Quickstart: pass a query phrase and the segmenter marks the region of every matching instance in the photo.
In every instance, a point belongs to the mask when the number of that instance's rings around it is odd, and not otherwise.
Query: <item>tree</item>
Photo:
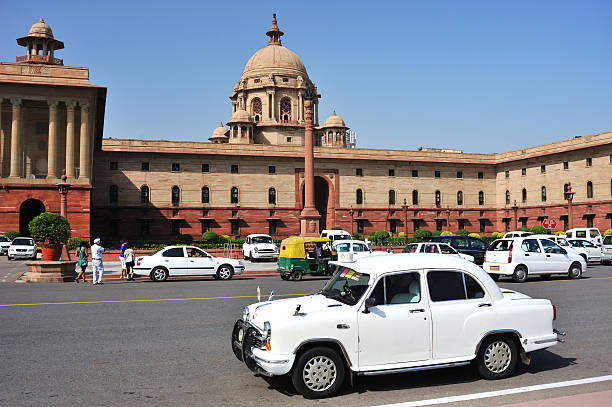
[[[419,229],[417,229],[414,233],[414,238],[418,239],[421,241],[432,236],[432,232],[430,230],[423,228]]]
[[[206,243],[213,243],[217,241],[218,239],[218,234],[212,231],[207,231],[203,233],[202,237],[202,241]]]
[[[70,236],[70,225],[66,218],[58,214],[50,212],[44,212],[34,218],[28,225],[30,233],[33,239],[38,242],[47,242],[51,244],[58,244],[67,242],[67,241]]]

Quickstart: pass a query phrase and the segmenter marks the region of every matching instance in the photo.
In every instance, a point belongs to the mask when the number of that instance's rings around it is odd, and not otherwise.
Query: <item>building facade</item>
[[[16,40],[29,51],[13,63],[0,63],[0,98],[2,102],[0,121],[0,231],[19,230],[27,234],[27,220],[42,210],[59,211],[58,177],[64,168],[71,188],[68,197],[68,216],[74,236],[139,239],[174,239],[185,233],[197,239],[206,230],[238,237],[259,231],[281,237],[300,233],[300,214],[304,200],[304,94],[309,87],[316,90],[313,102],[315,133],[315,204],[321,216],[320,229],[338,226],[357,234],[382,229],[410,234],[419,228],[487,233],[531,226],[551,217],[559,222],[558,230],[591,225],[604,230],[612,227],[612,132],[608,132],[504,153],[476,154],[456,150],[428,149],[410,151],[355,148],[344,120],[334,112],[320,127],[318,113],[320,95],[298,56],[280,43],[282,34],[274,17],[267,44],[249,59],[241,77],[231,93],[227,127],[222,123],[213,130],[208,142],[181,142],[102,138],[106,89],[89,84],[87,68],[66,67],[52,53],[65,45],[54,39],[50,28],[42,21],[33,26],[28,36]],[[565,193],[569,188],[574,194],[571,220]]]

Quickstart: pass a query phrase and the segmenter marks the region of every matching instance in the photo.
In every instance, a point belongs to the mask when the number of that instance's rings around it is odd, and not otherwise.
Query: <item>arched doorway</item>
[[[324,178],[319,176],[314,176],[315,206],[321,216],[319,223],[319,231],[326,229],[327,223],[327,218],[329,195],[329,189],[328,182]],[[302,186],[302,208],[304,207],[305,201],[305,192],[303,184]]]
[[[43,203],[39,200],[35,199],[28,199],[21,204],[20,209],[20,226],[19,231],[21,236],[28,236],[30,235],[28,226],[31,220],[37,216],[45,211],[45,207]]]

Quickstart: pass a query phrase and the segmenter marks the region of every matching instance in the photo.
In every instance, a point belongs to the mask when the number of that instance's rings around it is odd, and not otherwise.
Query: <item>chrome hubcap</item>
[[[327,390],[332,386],[336,379],[337,372],[335,363],[329,358],[325,356],[315,356],[306,363],[303,369],[303,379],[304,383],[310,390],[319,392]]]
[[[155,278],[159,280],[163,279],[165,274],[163,270],[158,269],[158,270],[155,271],[154,276]]]
[[[580,270],[578,267],[573,267],[571,271],[572,276],[576,277],[579,276],[581,271]]]
[[[501,341],[497,341],[490,344],[485,351],[484,356],[484,363],[488,370],[494,373],[500,373],[506,370],[510,364],[512,357],[511,350],[507,343]]]
[[[229,278],[230,274],[230,270],[226,267],[224,267],[220,269],[219,274],[222,279],[226,279]]]

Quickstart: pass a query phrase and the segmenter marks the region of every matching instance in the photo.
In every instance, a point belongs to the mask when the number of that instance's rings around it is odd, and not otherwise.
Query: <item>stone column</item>
[[[85,103],[81,105],[81,115],[80,138],[80,173],[79,178],[85,178],[90,179],[90,148],[89,125],[89,104]]]
[[[273,90],[272,95],[272,119],[276,121],[278,120],[277,115],[276,100],[275,93]]]
[[[57,128],[58,116],[57,111],[58,105],[58,101],[50,100],[49,103],[49,131],[48,138],[48,162],[47,179],[57,178],[57,158],[58,154],[57,147]]]
[[[5,150],[5,134],[2,129],[2,109],[3,99],[1,95],[0,97],[0,178],[2,177],[3,173]]]
[[[10,177],[21,177],[22,159],[21,127],[21,115],[22,99],[11,99],[12,107],[12,118],[11,141],[11,152]]]
[[[70,179],[75,179],[75,129],[74,127],[75,111],[76,102],[71,101],[66,103],[67,109],[67,116],[66,139],[66,159],[65,164],[66,176]]]
[[[318,100],[316,100],[315,103],[315,120],[314,122],[318,127],[319,123],[319,119],[318,104]]]
[[[320,215],[315,207],[314,184],[314,150],[313,145],[312,98],[306,98],[305,103],[305,169],[304,174],[305,204],[300,216],[301,222],[301,236],[306,236],[313,237],[319,235],[319,223]]]
[[[303,112],[302,107],[302,93],[300,90],[298,93],[298,107],[297,105],[298,111],[298,116],[297,118],[299,122],[303,121],[303,115],[302,117]]]

